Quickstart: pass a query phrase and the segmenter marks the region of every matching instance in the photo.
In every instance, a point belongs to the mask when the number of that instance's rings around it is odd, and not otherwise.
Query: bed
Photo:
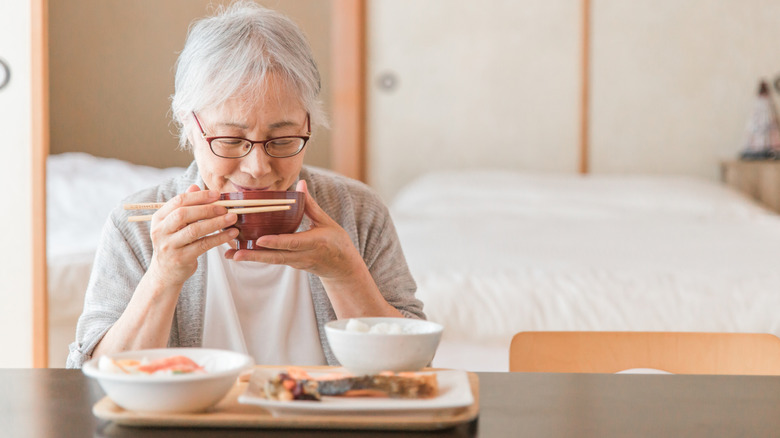
[[[433,365],[478,371],[507,371],[511,335],[521,330],[651,330],[765,332],[780,335],[780,218],[729,189],[715,183],[683,177],[613,176],[589,176],[479,170],[429,173],[406,186],[389,206],[428,318],[444,324],[445,332]],[[183,171],[179,168],[159,169],[78,153],[51,155],[48,162],[48,263],[50,310],[50,361],[53,366],[64,366],[68,343],[72,342],[100,230],[110,210],[126,195]]]
[[[117,159],[96,157],[86,153],[71,152],[51,155],[47,159],[47,262],[49,309],[49,367],[64,367],[67,358],[68,346],[75,338],[76,323],[82,309],[87,284],[101,229],[111,210],[120,204],[123,198],[134,192],[181,173],[183,168],[161,169],[133,164]]]
[[[390,207],[405,253],[429,318],[446,326],[442,342],[433,365],[483,371],[507,371],[508,347],[514,333],[525,330],[613,330],[767,332],[780,336],[780,218],[720,184],[685,177],[611,176],[585,176],[474,170],[430,173],[416,180],[401,190]]]

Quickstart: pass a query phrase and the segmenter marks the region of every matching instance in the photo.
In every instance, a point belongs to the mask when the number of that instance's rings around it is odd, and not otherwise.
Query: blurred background
[[[587,112],[588,171],[595,173],[664,173],[719,178],[719,161],[738,155],[759,80],[780,74],[780,3],[769,0],[633,0],[594,0],[589,3],[588,88],[589,100],[583,108],[583,0],[494,0],[479,2],[464,0],[370,0],[365,2],[365,145],[367,149],[365,179],[389,201],[401,186],[427,170],[478,167],[574,172],[579,171],[583,110]],[[191,156],[177,151],[168,111],[173,85],[173,67],[190,22],[225,2],[205,0],[137,0],[133,2],[97,0],[51,0],[49,21],[50,49],[51,154],[75,150],[159,167],[187,165]],[[327,0],[275,0],[258,2],[287,14],[307,32],[323,77],[323,97],[327,106],[331,104],[331,19],[333,3]],[[320,129],[307,153],[308,164],[331,167],[330,131]]]

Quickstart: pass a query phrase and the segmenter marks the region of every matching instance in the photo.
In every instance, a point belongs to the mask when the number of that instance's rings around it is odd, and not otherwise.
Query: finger
[[[181,250],[184,257],[196,258],[209,250],[213,248],[229,242],[237,237],[239,233],[238,229],[234,228],[230,228],[217,233],[211,234],[196,240],[185,246]]]
[[[161,219],[160,223],[152,226],[167,234],[171,234],[175,233],[191,224],[227,215],[229,212],[225,207],[214,205],[199,205],[195,206],[181,207],[171,212],[166,216]],[[237,216],[233,213],[229,218],[231,225],[237,220]],[[216,231],[217,229],[211,231]]]
[[[232,260],[237,261],[251,261],[276,265],[287,265],[296,268],[303,269],[300,261],[302,257],[298,256],[294,253],[285,251],[275,250],[265,250],[261,249],[245,250],[234,250],[232,256]]]
[[[159,220],[165,218],[173,211],[186,206],[201,205],[214,202],[219,199],[220,194],[219,191],[211,190],[201,190],[195,185],[188,188],[184,193],[177,195],[168,201],[159,209],[155,213],[153,218]]]
[[[303,191],[306,196],[304,213],[312,222],[316,227],[324,224],[336,224],[316,202],[308,190],[307,184],[305,180],[300,180],[296,187],[296,191]]]
[[[170,222],[176,222],[181,225],[179,229],[174,229],[180,225],[174,224],[165,224],[164,230],[168,231],[171,235],[169,243],[176,247],[183,247],[192,243],[208,235],[230,227],[236,223],[237,219],[237,214],[227,212],[221,215],[213,215],[209,217],[204,217],[201,215],[189,215],[180,212],[184,211],[223,208],[225,207],[209,206],[210,207],[187,208],[180,209],[170,215],[173,216],[185,216],[185,220],[175,221],[172,217]]]
[[[318,245],[318,239],[314,230],[311,230],[298,233],[277,235],[270,235],[262,236],[256,240],[257,245],[264,248],[273,249],[295,251],[303,251],[316,249]]]

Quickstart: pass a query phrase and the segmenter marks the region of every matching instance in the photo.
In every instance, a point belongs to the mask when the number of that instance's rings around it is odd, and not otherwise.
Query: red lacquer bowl
[[[267,199],[293,199],[297,202],[290,204],[284,204],[290,206],[289,210],[256,213],[238,214],[238,218],[234,227],[240,231],[236,241],[239,249],[256,249],[255,242],[259,237],[266,235],[287,234],[295,232],[299,226],[303,218],[305,203],[305,193],[296,191],[249,191],[247,192],[236,192],[222,193],[219,199],[228,200]]]

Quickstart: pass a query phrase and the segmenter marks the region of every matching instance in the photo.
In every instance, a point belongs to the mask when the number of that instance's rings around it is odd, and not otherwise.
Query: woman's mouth
[[[247,187],[238,185],[234,183],[232,183],[232,184],[237,192],[263,191],[267,190],[271,187],[270,186],[262,187]]]

